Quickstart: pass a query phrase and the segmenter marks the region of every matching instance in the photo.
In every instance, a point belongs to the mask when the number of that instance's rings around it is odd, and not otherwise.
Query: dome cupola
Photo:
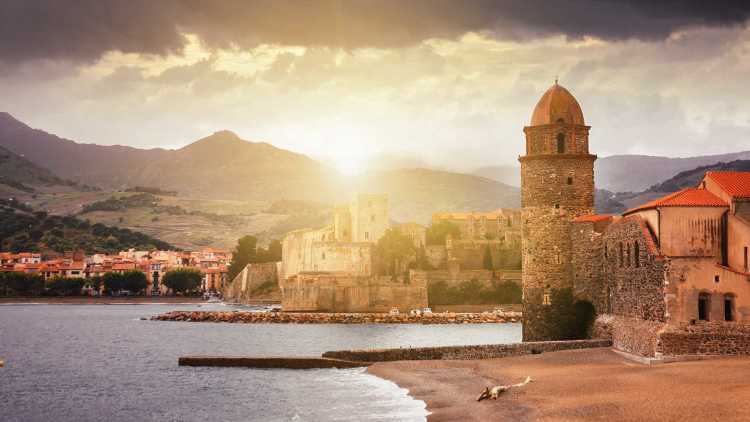
[[[556,81],[554,85],[546,91],[538,102],[533,112],[530,125],[535,126],[560,123],[579,125],[585,125],[582,111],[580,105],[572,94],[566,89],[560,85]]]

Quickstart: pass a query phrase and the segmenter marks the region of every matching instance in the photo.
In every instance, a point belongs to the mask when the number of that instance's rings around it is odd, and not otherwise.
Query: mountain
[[[504,183],[511,186],[520,187],[521,184],[520,167],[512,165],[503,165],[499,166],[490,166],[482,167],[474,171],[472,174],[489,179]]]
[[[56,176],[49,171],[10,151],[0,146],[0,183],[25,192],[33,192],[36,186],[50,186],[59,185],[70,186],[75,184],[69,181],[64,180]]]
[[[61,177],[81,183],[106,189],[117,189],[136,185],[135,181],[146,164],[154,159],[168,154],[168,150],[158,149],[145,150],[123,146],[107,146],[77,143],[30,127],[14,118],[8,113],[0,112],[0,145]]]
[[[278,148],[266,143],[245,141],[230,131],[220,131],[177,150],[152,149],[145,150],[121,146],[106,146],[76,143],[27,126],[6,113],[0,113],[0,145],[63,177],[111,190],[143,186],[178,192],[180,196],[213,199],[224,199],[257,202],[264,207],[278,200],[301,200],[328,203],[349,201],[356,192],[385,192],[390,194],[395,218],[402,221],[413,220],[427,222],[433,212],[447,210],[489,210],[502,206],[519,206],[519,189],[478,176],[427,169],[399,169],[372,171],[356,177],[344,176],[306,156]]]
[[[660,183],[655,184],[644,190],[639,192],[634,192],[614,193],[607,191],[597,191],[597,212],[604,213],[620,213],[628,209],[685,188],[697,186],[704,176],[707,171],[750,171],[750,160],[737,160],[729,162],[721,162],[709,165],[698,167],[680,172],[672,177]]]
[[[618,155],[600,158],[596,160],[595,165],[596,184],[598,188],[616,192],[637,192],[645,190],[652,186],[673,176],[680,172],[722,162],[727,162],[750,159],[750,151],[744,151],[735,153],[716,155],[710,155],[685,158],[673,158],[656,156],[636,155]]]
[[[307,156],[278,148],[266,143],[256,143],[243,140],[230,131],[220,131],[177,150],[156,158],[144,167],[139,176],[140,184],[172,190],[191,196],[218,199],[230,199],[268,201],[281,199],[332,200],[334,194],[328,187],[328,180],[335,180],[333,171]]]

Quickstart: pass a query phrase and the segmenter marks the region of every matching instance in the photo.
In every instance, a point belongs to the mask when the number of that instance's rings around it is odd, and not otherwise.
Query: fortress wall
[[[514,263],[520,264],[521,256],[520,236],[517,242],[508,242],[504,239],[492,240],[452,240],[450,247],[447,251],[448,259],[453,259],[457,260],[461,268],[472,269],[484,269],[484,259],[486,247],[489,247],[493,262],[493,268],[507,268]],[[507,258],[514,262],[506,262]]]
[[[393,281],[391,277],[360,276],[343,273],[316,273],[301,273],[287,280],[283,285],[282,310],[289,312],[388,312],[395,307],[404,312],[416,308],[422,308],[427,306],[427,292],[426,285],[419,280],[413,280],[407,284],[402,281]]]
[[[278,269],[281,263],[273,262],[268,263],[260,263],[248,264],[224,289],[223,294],[226,300],[240,303],[252,299],[253,292],[264,283],[271,282],[278,284]]]
[[[444,245],[430,245],[425,247],[425,252],[427,260],[432,267],[436,269],[441,269],[446,268],[446,249]]]

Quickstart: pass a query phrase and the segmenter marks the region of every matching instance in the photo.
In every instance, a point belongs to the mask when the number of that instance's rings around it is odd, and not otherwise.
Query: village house
[[[81,251],[62,257],[44,260],[40,253],[14,253],[0,252],[0,272],[17,272],[29,274],[39,274],[45,281],[58,277],[87,279],[103,276],[107,273],[124,273],[130,271],[140,271],[145,274],[148,283],[146,295],[159,295],[167,294],[168,290],[161,282],[165,273],[173,269],[185,267],[198,269],[202,274],[202,290],[213,292],[220,291],[225,284],[231,259],[231,252],[215,249],[207,249],[203,251],[182,252],[172,251],[138,251],[130,249],[114,255],[98,254],[85,256]],[[90,295],[95,293],[89,290]]]

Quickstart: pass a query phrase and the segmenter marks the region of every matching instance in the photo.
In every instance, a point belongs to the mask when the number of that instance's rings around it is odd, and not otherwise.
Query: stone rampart
[[[550,341],[483,345],[412,348],[332,351],[325,352],[322,357],[352,361],[377,362],[412,360],[466,360],[500,358],[505,357],[575,349],[606,347],[611,346],[611,341],[607,339],[596,339],[592,340]]]
[[[274,262],[268,263],[257,263],[249,264],[224,288],[223,294],[226,301],[238,303],[245,303],[254,299],[258,296],[258,288],[265,285],[274,284],[273,290],[277,293],[271,297],[263,297],[270,299],[280,300],[278,293],[278,271],[279,263]]]
[[[403,312],[428,306],[426,284],[416,280],[394,280],[389,276],[359,276],[343,273],[311,273],[299,274],[286,280],[282,285],[282,309],[287,312],[388,312],[395,307]]]

